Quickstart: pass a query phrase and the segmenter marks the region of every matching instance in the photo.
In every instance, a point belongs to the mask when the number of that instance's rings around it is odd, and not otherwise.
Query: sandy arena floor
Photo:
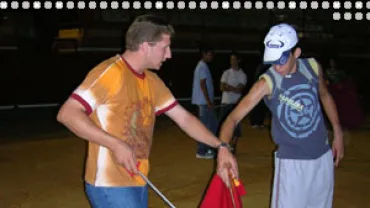
[[[0,144],[0,208],[78,208],[89,207],[83,191],[82,180],[85,151],[85,142],[77,138],[66,130],[62,129],[28,136],[21,139],[3,138]],[[196,143],[187,136],[169,120],[161,117],[157,122],[151,158],[151,168],[150,179],[178,208],[193,208],[197,207],[213,171],[213,160],[195,159],[195,153]],[[247,121],[243,121],[243,131],[244,135],[239,143],[237,156],[241,176],[248,193],[243,199],[245,207],[264,208],[269,206],[270,187],[273,169],[272,164],[272,153],[274,149],[267,129],[254,129],[250,127]],[[334,208],[365,208],[370,207],[370,156],[368,148],[370,148],[370,133],[368,129],[350,132],[351,139],[346,150],[345,158],[336,170],[336,178]],[[154,192],[150,190],[149,201],[149,207],[157,208],[166,207],[164,203]],[[13,135],[18,135],[22,128],[14,130]],[[43,130],[28,129],[34,132]]]

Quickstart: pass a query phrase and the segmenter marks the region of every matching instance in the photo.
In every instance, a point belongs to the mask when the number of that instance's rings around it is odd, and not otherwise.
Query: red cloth
[[[232,199],[230,191],[220,177],[216,174],[213,177],[211,182],[208,188],[205,196],[201,204],[200,208],[234,208],[233,206]],[[235,204],[235,208],[242,208],[242,203],[241,196],[245,195],[246,191],[243,185],[240,180],[233,180],[232,186],[231,188],[233,193]]]

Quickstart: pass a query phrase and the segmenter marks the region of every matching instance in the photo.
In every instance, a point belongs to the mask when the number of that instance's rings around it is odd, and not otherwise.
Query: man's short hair
[[[127,51],[128,50],[134,51],[138,50],[140,44],[147,42],[154,44],[159,41],[161,41],[162,35],[165,34],[172,36],[174,35],[174,29],[170,23],[161,17],[153,15],[142,15],[137,17],[129,27],[126,33],[126,40],[125,42]]]
[[[209,53],[213,53],[212,54],[214,53],[214,49],[208,46],[201,46],[199,50],[201,55],[201,56],[205,55]]]
[[[230,54],[230,58],[231,56],[235,56],[238,61],[242,60],[241,59],[240,54],[238,52],[234,51],[233,50]]]

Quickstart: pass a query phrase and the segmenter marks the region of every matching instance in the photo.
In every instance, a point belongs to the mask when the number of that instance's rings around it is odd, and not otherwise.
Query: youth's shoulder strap
[[[319,71],[319,65],[316,59],[314,58],[308,58],[307,60],[313,70],[318,77]]]
[[[308,59],[298,59],[298,69],[310,82],[314,78],[311,72],[309,71],[314,71],[313,68],[310,63]]]
[[[282,79],[283,77],[274,70],[273,67],[271,67],[267,70],[269,71],[271,75],[274,80],[276,88],[280,89],[281,87]]]

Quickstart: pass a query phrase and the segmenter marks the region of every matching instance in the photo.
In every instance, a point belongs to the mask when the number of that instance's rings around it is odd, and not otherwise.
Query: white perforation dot
[[[234,1],[232,5],[233,8],[236,9],[240,9],[241,7],[241,3],[238,1]]]
[[[283,1],[279,1],[277,5],[278,9],[284,9],[285,7],[285,2]]]
[[[156,1],[155,5],[156,9],[163,9],[163,2],[161,1]]]
[[[363,3],[360,1],[356,1],[355,6],[356,9],[362,9],[363,7]]]
[[[8,7],[8,3],[4,1],[1,1],[0,4],[0,9],[7,9]]]
[[[370,20],[370,12],[367,12],[366,17],[367,20]]]
[[[344,8],[347,9],[351,9],[352,5],[353,4],[349,1],[345,1],[347,2],[344,2]]]
[[[322,3],[322,7],[323,9],[327,9],[331,6],[330,5],[328,1],[323,1]]]
[[[300,4],[300,8],[303,9],[307,9],[307,2],[305,1],[301,1]]]
[[[333,7],[334,9],[338,9],[342,6],[341,5],[339,1],[334,1],[333,3]]]
[[[116,1],[112,1],[111,4],[111,8],[114,9],[118,9],[119,5],[120,4]]]
[[[103,9],[107,9],[108,6],[106,1],[101,1],[100,4],[100,8]]]
[[[296,2],[294,1],[290,1],[289,4],[289,9],[295,9],[296,7]]]
[[[269,9],[273,9],[274,7],[274,2],[272,1],[268,1],[266,4],[266,8]]]
[[[363,18],[363,14],[360,12],[356,12],[355,15],[355,19],[358,20],[362,20]]]
[[[122,4],[122,8],[125,9],[129,9],[130,7],[130,3],[127,1],[123,1]]]
[[[22,4],[22,8],[25,9],[29,9],[30,7],[30,3],[27,1],[23,1]]]
[[[249,1],[245,1],[244,6],[245,9],[251,9],[252,7],[252,3]]]
[[[261,1],[256,1],[255,4],[255,8],[258,9],[262,9],[263,7],[263,2]]]
[[[223,1],[222,4],[222,8],[225,9],[229,9],[230,5],[228,1]]]
[[[174,2],[172,1],[168,1],[166,4],[167,9],[173,9],[174,7]]]
[[[206,9],[207,7],[207,2],[205,1],[201,1],[200,4],[200,8],[202,9]]]
[[[79,1],[77,5],[78,9],[85,9],[86,5],[84,1]]]
[[[238,1],[234,1],[233,4],[233,8],[236,9],[240,9],[241,7],[241,3]]]
[[[196,2],[194,1],[190,1],[189,4],[189,9],[196,9]]]
[[[144,8],[147,9],[151,9],[152,7],[152,2],[150,1],[145,1],[144,4]],[[135,9],[139,9],[140,7],[139,8],[135,8]]]
[[[185,2],[183,1],[179,1],[177,5],[178,9],[184,9],[185,7]]]
[[[0,8],[3,9],[7,9],[8,5],[8,3],[4,1],[1,1],[0,4]]]
[[[312,1],[311,4],[311,8],[313,9],[317,9],[318,7],[318,2],[316,1]]]
[[[61,1],[57,1],[55,5],[56,9],[63,9],[63,2]]]
[[[370,9],[370,1],[367,1],[366,6],[367,9]]]
[[[44,8],[47,9],[51,9],[52,7],[52,2],[48,1],[44,2]]]
[[[19,7],[19,3],[16,1],[12,1],[11,4],[11,8],[14,9],[18,9]]]
[[[141,2],[137,1],[136,0],[133,4],[133,8],[136,9],[140,9],[141,7]],[[145,3],[144,4],[145,6]]]
[[[344,19],[347,20],[351,20],[352,16],[353,15],[349,12],[345,12],[344,15]]]
[[[94,1],[90,1],[89,4],[89,8],[91,9],[95,9],[96,7],[96,2]]]
[[[212,1],[211,4],[211,8],[213,9],[217,9],[218,7],[218,2],[216,1]]]
[[[41,4],[40,1],[34,1],[33,4],[33,8],[36,9],[40,9],[41,8]]]
[[[67,9],[73,9],[74,7],[74,2],[72,1],[68,1],[66,4]]]
[[[340,20],[341,16],[342,15],[338,12],[334,12],[333,15],[333,19],[336,20]]]

